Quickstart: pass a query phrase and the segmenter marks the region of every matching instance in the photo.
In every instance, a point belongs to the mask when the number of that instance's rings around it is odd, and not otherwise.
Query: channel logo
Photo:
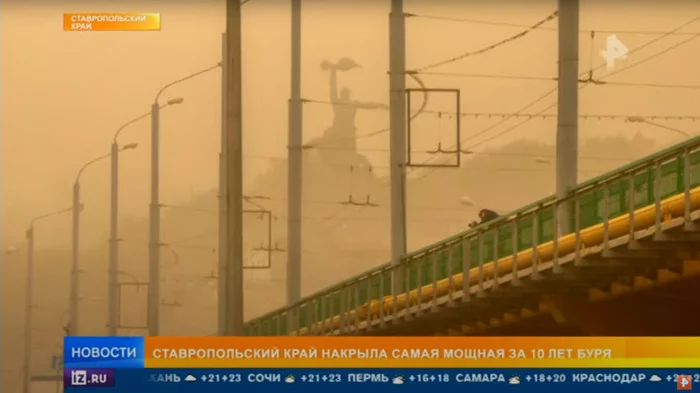
[[[693,381],[692,376],[688,375],[678,375],[676,379],[677,385],[677,390],[692,390],[692,383]]]
[[[64,369],[64,387],[112,387],[115,385],[114,380],[114,370],[110,369]]]

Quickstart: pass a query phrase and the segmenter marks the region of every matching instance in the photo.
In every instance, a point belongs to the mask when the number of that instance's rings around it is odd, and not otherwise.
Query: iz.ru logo
[[[76,386],[83,386],[87,385],[87,371],[83,370],[72,370],[71,373],[71,385]]]

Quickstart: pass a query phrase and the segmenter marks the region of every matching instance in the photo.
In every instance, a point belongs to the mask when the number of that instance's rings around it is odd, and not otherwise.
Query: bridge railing
[[[572,189],[567,198],[559,199],[551,196],[472,229],[410,254],[398,265],[386,264],[307,297],[296,304],[267,314],[246,323],[246,335],[312,335],[349,334],[375,324],[381,325],[400,318],[411,318],[443,302],[467,300],[472,296],[483,296],[486,290],[504,284],[517,285],[526,274],[537,277],[548,262],[555,273],[560,269],[559,260],[562,256],[573,254],[577,264],[585,248],[653,226],[659,229],[663,221],[674,215],[689,218],[691,210],[700,207],[700,190],[695,190],[700,184],[700,137],[696,137],[583,183]],[[562,232],[560,224],[563,219],[568,228]]]

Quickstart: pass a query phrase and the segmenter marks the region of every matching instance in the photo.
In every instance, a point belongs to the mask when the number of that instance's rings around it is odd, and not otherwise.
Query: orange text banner
[[[273,368],[306,367],[310,368],[375,367],[379,368],[398,367],[434,368],[439,367],[476,367],[480,368],[517,367],[700,367],[700,338],[682,338],[510,337],[259,337],[146,337],[145,342],[145,366],[151,368]]]
[[[65,31],[156,31],[160,30],[161,24],[160,14],[156,13],[65,13],[63,19],[63,27]]]

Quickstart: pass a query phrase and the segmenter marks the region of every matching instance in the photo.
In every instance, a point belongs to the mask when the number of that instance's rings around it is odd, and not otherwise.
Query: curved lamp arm
[[[114,135],[113,139],[113,143],[117,144],[117,140],[120,134],[124,129],[130,125],[139,121],[147,117],[151,116],[151,111],[143,114],[131,120],[124,124],[119,128],[117,130]],[[177,97],[167,101],[167,102],[159,107],[159,110],[169,106],[174,105],[181,104],[185,99],[181,97]]]
[[[159,99],[162,93],[168,88],[174,85],[185,81],[205,73],[215,69],[221,67],[222,63],[220,62],[215,65],[207,68],[198,72],[194,73],[182,78],[172,82],[166,85],[159,90],[154,100],[154,104],[158,104]]]
[[[72,208],[67,208],[61,210],[38,216],[31,219],[29,227],[31,228],[33,227],[35,222],[46,218],[58,215],[72,211]]]
[[[80,178],[83,172],[91,165],[95,163],[110,157],[112,154],[105,154],[87,162],[87,163],[80,168],[76,177],[75,183],[79,183]],[[118,151],[121,152],[125,150],[135,149],[139,145],[135,143],[129,143],[120,148]]]

